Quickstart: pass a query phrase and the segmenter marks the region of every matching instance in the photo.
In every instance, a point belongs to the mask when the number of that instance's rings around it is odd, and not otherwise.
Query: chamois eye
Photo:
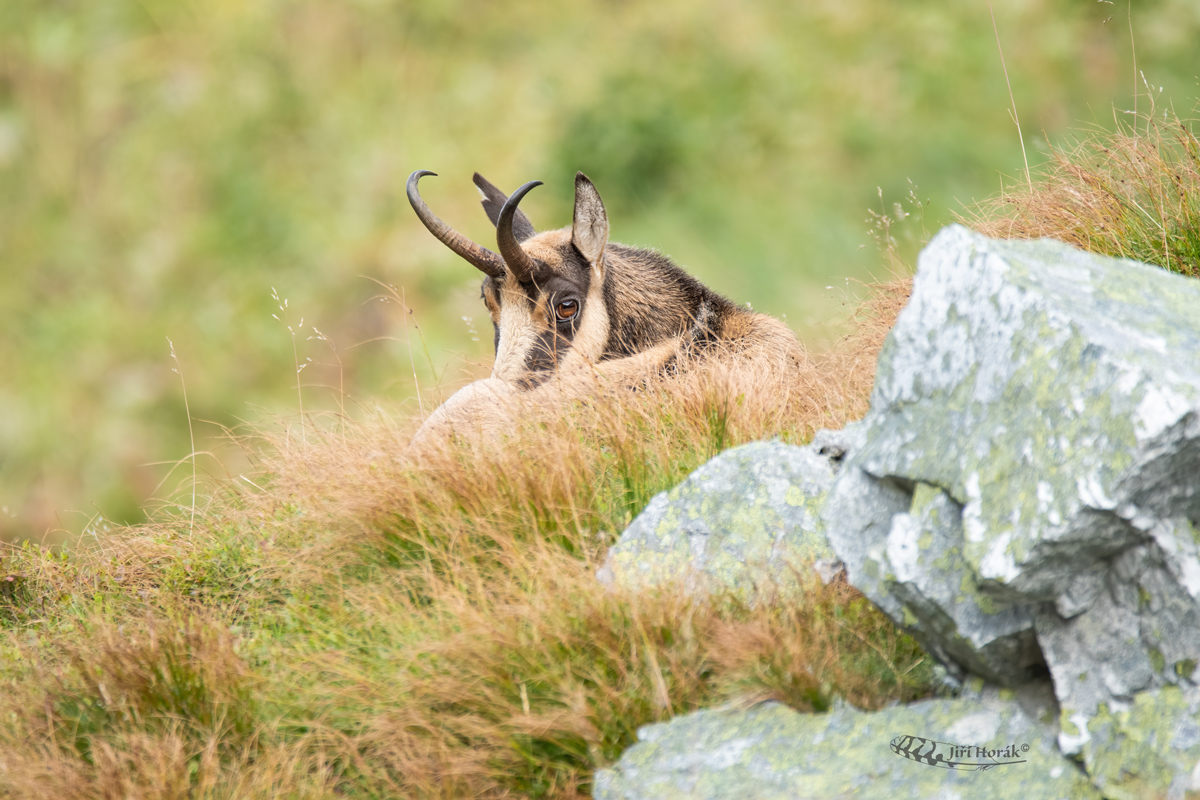
[[[574,300],[562,300],[556,306],[556,316],[559,321],[569,321],[575,317],[579,309],[578,302]]]

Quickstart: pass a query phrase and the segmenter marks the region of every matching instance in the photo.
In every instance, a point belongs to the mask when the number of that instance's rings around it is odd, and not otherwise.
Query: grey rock
[[[1154,671],[1147,653],[1139,645],[1139,623],[1136,613],[1118,605],[1106,591],[1087,613],[1063,621],[1051,608],[1039,613],[1037,619],[1038,639],[1050,668],[1058,698],[1063,708],[1064,718],[1080,729],[1077,733],[1065,725],[1060,743],[1065,753],[1078,753],[1087,739],[1086,722],[1103,703],[1131,701],[1135,693],[1152,687]]]
[[[903,482],[876,478],[850,463],[832,489],[822,513],[836,540],[830,541],[845,563],[849,581],[913,633],[927,651],[936,656],[956,680],[973,673],[999,685],[1019,685],[1042,671],[1043,661],[1036,643],[1031,604],[1012,604],[981,591],[974,571],[963,557],[962,506],[938,487],[919,482],[909,491]]]
[[[1037,637],[1054,680],[1056,692],[1063,709],[1064,723],[1060,743],[1065,753],[1081,753],[1090,739],[1088,721],[1099,712],[1109,713],[1129,708],[1140,692],[1175,685],[1188,689],[1194,686],[1195,668],[1200,656],[1200,608],[1168,565],[1177,563],[1155,542],[1131,548],[1113,560],[1104,576],[1104,586],[1096,593],[1086,612],[1066,619],[1058,610],[1059,603],[1044,606],[1036,615]],[[1163,530],[1191,541],[1191,524],[1184,520],[1163,523]],[[1156,538],[1170,541],[1165,533]]]
[[[1064,591],[1055,600],[1055,609],[1061,618],[1069,619],[1087,610],[1106,587],[1107,565],[1100,563],[1072,577]]]
[[[1019,694],[988,689],[974,698],[927,701],[868,714],[844,705],[826,714],[803,714],[771,702],[745,710],[707,710],[639,730],[639,742],[627,750],[614,768],[597,772],[593,795],[604,800],[625,800],[686,798],[791,799],[857,798],[861,800],[905,798],[1005,799],[1100,798],[1076,765],[1061,755],[1055,746],[1054,702],[1048,691],[1030,687]],[[898,753],[893,744],[912,753],[952,754],[949,744],[998,750],[1015,745],[1016,758],[998,757],[996,761],[1021,761],[992,767],[985,771],[939,767]],[[944,743],[937,751],[912,737]],[[969,752],[958,761],[974,760]]]
[[[1062,707],[1064,751],[1083,754],[1109,745],[1095,741],[1091,723],[1103,716],[1131,712],[1142,697],[1193,689],[1190,674],[1200,657],[1200,316],[1200,283],[1141,264],[1090,255],[1053,241],[1002,242],[954,226],[941,232],[922,253],[911,299],[881,352],[871,409],[856,431],[862,440],[850,449],[822,513],[831,545],[845,564],[849,580],[918,637],[952,674],[974,673],[1012,686],[1037,674],[1039,649]]]
[[[813,562],[812,566],[823,583],[827,585],[845,573],[844,564],[839,560],[832,557],[818,559]]]
[[[1082,757],[1093,783],[1107,798],[1162,798],[1176,800],[1195,797],[1200,790],[1200,691],[1194,687],[1167,686],[1161,689],[1138,693],[1131,702],[1114,709],[1102,704],[1097,714],[1087,721],[1086,742],[1082,747]],[[1064,728],[1075,729],[1071,723],[1065,723]]]
[[[862,421],[866,442],[847,462],[875,476],[938,485],[963,506],[964,556],[995,595],[1053,600],[1080,570],[1145,540],[1156,519],[1200,515],[1200,283],[1144,265],[1086,254],[1057,242],[995,242],[953,225],[939,234],[922,254],[912,297],[883,348],[869,415]]]
[[[727,450],[700,467],[674,489],[656,495],[611,548],[598,577],[602,582],[654,586],[681,580],[689,590],[729,591],[746,598],[754,597],[767,583],[775,590],[786,591],[797,583],[796,569],[815,561],[823,579],[830,580],[840,567],[825,538],[817,510],[834,479],[839,459],[847,448],[846,438],[830,434],[821,440],[830,453],[822,456],[815,445],[800,447],[779,442],[758,442]]]
[[[834,430],[824,429],[816,432],[809,446],[816,453],[831,460],[836,469],[848,454],[862,446],[865,442],[865,434],[860,423],[853,422],[840,429]]]
[[[915,487],[910,512],[894,515],[887,539],[887,561],[896,572],[888,576],[892,593],[910,613],[922,620],[921,637],[929,641],[930,649],[943,648],[952,662],[963,665],[971,673],[1002,685],[1022,683],[1043,664],[1034,636],[1032,608],[1028,605],[1006,603],[981,592],[962,556],[961,506],[942,490],[922,482]]]

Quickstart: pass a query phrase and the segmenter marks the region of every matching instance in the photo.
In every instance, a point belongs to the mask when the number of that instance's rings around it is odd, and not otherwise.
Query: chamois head
[[[477,173],[473,180],[484,196],[483,207],[496,228],[498,254],[475,243],[449,227],[431,212],[417,191],[420,178],[437,174],[421,169],[408,177],[407,195],[420,220],[443,244],[485,274],[481,292],[495,330],[495,360],[492,377],[517,385],[533,386],[555,371],[569,354],[595,362],[602,358],[609,335],[609,316],[605,301],[605,251],[609,233],[607,217],[601,198],[591,181],[581,173],[576,174],[573,224],[569,228],[537,234],[527,216],[517,208],[523,197],[541,181],[527,182],[509,197]]]

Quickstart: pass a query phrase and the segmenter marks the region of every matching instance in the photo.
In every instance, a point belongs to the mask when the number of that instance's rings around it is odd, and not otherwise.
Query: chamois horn
[[[514,218],[520,201],[529,191],[544,183],[534,180],[523,185],[507,198],[501,210],[496,224],[498,248],[507,266],[519,281],[528,280],[535,267],[533,260],[523,249],[517,239],[513,229]]]
[[[447,225],[432,213],[419,194],[418,183],[423,176],[434,176],[438,174],[428,170],[413,171],[407,181],[406,190],[409,201],[418,217],[429,231],[455,253],[487,275],[497,280],[503,277],[505,270],[505,260],[499,255],[473,242]]]

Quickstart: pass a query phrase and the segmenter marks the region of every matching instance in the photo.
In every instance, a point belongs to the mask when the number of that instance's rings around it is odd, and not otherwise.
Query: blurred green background
[[[404,198],[404,179],[417,167],[438,171],[421,186],[434,212],[482,244],[495,242],[469,177],[477,169],[507,190],[535,177],[547,182],[523,204],[540,228],[569,223],[572,173],[588,171],[607,202],[615,240],[659,247],[730,298],[782,316],[811,343],[828,342],[857,281],[884,274],[867,211],[888,212],[916,185],[931,232],[965,202],[991,195],[1023,170],[987,4],[918,0],[572,2],[305,0],[2,0],[0,18],[0,535],[9,538],[81,530],[91,517],[135,523],[147,498],[171,496],[192,470],[186,464],[156,488],[190,448],[183,393],[166,338],[174,341],[201,450],[219,448],[220,425],[297,412],[292,324],[306,410],[338,408],[338,380],[344,380],[350,414],[414,410],[413,363],[427,406],[437,380],[457,381],[490,357],[490,336],[475,273],[420,228]],[[1032,162],[1073,127],[1112,127],[1114,114],[1133,107],[1133,70],[1126,6],[1091,0],[996,0],[996,16]],[[1138,68],[1186,116],[1198,94],[1200,6],[1195,0],[1160,0],[1132,4]],[[246,463],[228,449],[198,460],[202,473],[237,473]],[[900,249],[911,258],[922,224],[910,218]],[[382,287],[394,286],[414,312],[378,299]]]

